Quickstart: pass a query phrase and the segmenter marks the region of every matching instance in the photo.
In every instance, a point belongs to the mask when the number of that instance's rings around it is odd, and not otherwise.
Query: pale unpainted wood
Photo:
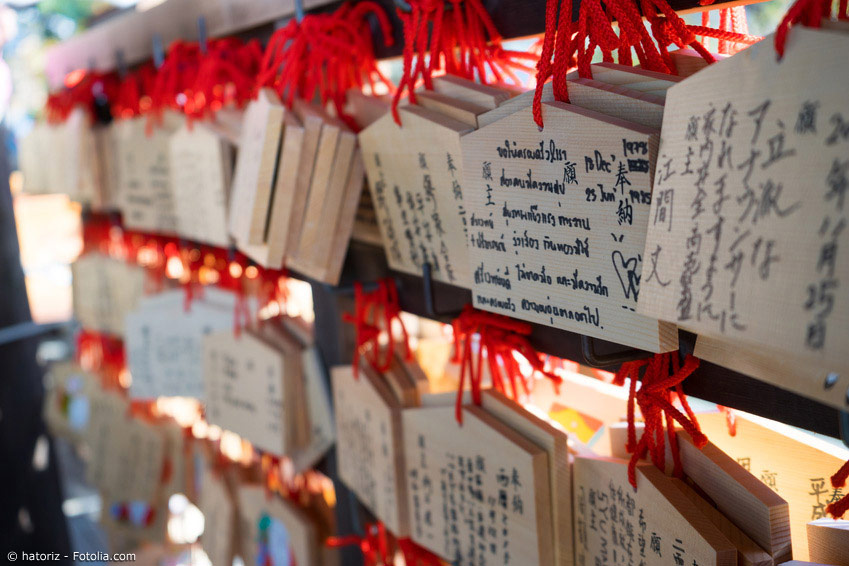
[[[558,390],[550,380],[540,380],[535,383],[530,396],[531,404],[561,425],[568,432],[570,441],[576,440],[583,444],[591,443],[590,448],[601,456],[610,455],[610,427],[624,419],[627,412],[627,391],[620,387],[595,379],[573,374],[565,374]]]
[[[725,414],[717,413],[699,414],[700,427],[716,446],[738,462],[789,504],[790,533],[792,540],[793,557],[804,560],[809,558],[806,525],[813,517],[824,516],[826,506],[834,495],[834,490],[830,487],[829,478],[849,457],[849,450],[805,432],[774,421],[769,421],[737,412],[736,417],[736,436],[729,436]]]
[[[320,221],[315,223],[315,231],[311,233],[306,231],[302,236],[299,254],[299,264],[308,263],[315,265],[322,272],[326,270],[331,257],[335,251],[334,246],[337,242],[336,237],[328,237],[328,231],[337,231],[342,223],[343,215],[355,216],[355,209],[344,207],[349,196],[348,189],[354,161],[357,151],[357,137],[352,131],[341,130],[333,166],[333,171],[328,184],[328,189],[320,213]],[[347,239],[343,245],[342,257],[347,249]],[[362,176],[359,185],[360,189]]]
[[[652,219],[667,211],[666,221],[649,224],[645,250],[658,253],[657,261],[643,264],[643,285],[638,310],[703,335],[716,336],[789,353],[801,359],[837,367],[844,364],[849,340],[849,312],[845,285],[818,295],[820,287],[849,278],[848,248],[839,245],[833,266],[818,263],[844,217],[836,193],[830,193],[832,182],[840,180],[845,160],[845,143],[836,122],[849,111],[844,93],[849,86],[845,57],[836,55],[849,49],[849,34],[799,27],[790,33],[784,58],[777,60],[772,35],[734,56],[707,67],[671,88],[666,99],[660,160],[665,164],[656,170],[655,189],[675,198],[652,200]],[[695,159],[693,171],[703,166],[696,153],[706,143],[704,126],[712,108],[718,117],[725,110],[736,113],[738,122],[730,133],[727,128],[710,134],[716,149],[699,187],[700,175],[685,175],[688,159]],[[690,271],[693,265],[710,266],[717,236],[706,231],[722,218],[724,225],[715,263],[724,267],[741,253],[749,260],[736,269]],[[709,205],[716,202],[718,183],[725,183],[727,198],[717,212]],[[723,145],[733,148],[730,159],[719,168]],[[702,213],[697,205],[701,189],[709,193]],[[813,121],[799,123],[810,101]],[[702,244],[697,250],[693,243],[701,237]],[[653,269],[660,277],[648,277]]]
[[[708,66],[708,62],[694,50],[690,48],[682,48],[676,50],[670,51],[669,54],[676,67],[677,75],[685,78],[692,75]],[[712,53],[713,57],[718,61],[725,59],[726,55]]]
[[[487,111],[487,107],[463,100],[455,98],[433,91],[422,90],[416,93],[416,98],[417,104],[425,108],[436,111],[475,128],[477,127],[477,116]]]
[[[835,520],[828,517],[807,523],[807,528],[809,551],[811,560],[838,566],[849,566],[849,520]]]
[[[473,296],[475,307],[656,352],[677,348],[677,333],[673,326],[636,314],[639,280],[637,276],[645,247],[645,228],[648,223],[652,171],[659,131],[559,101],[542,105],[546,126],[541,132],[534,123],[530,106],[463,137],[464,183],[468,197],[464,201],[469,219],[469,260],[475,270]],[[535,152],[531,157],[507,155],[507,146]],[[640,155],[629,153],[623,139],[641,146]],[[615,187],[620,170],[629,184]],[[536,277],[520,280],[518,267]],[[600,156],[608,162],[603,168],[586,164],[597,163]],[[643,170],[632,168],[632,161],[642,163]],[[624,218],[617,213],[617,209],[631,211]],[[576,173],[572,180],[567,173],[572,165]],[[579,281],[570,285],[576,269]],[[595,190],[595,201],[588,195]],[[492,178],[485,178],[488,168]]]
[[[404,537],[409,531],[407,485],[401,431],[400,405],[387,385],[365,365],[360,367],[359,378],[355,378],[350,365],[334,367],[331,371],[335,414],[338,466],[340,478],[357,496],[362,503],[394,533]]]
[[[709,502],[700,496],[693,488],[683,481],[673,478],[673,482],[695,505],[699,510],[703,514],[719,529],[738,550],[738,565],[743,566],[771,566],[775,563],[773,558],[735,525],[720,511]]]
[[[264,240],[270,196],[273,185],[283,125],[283,117],[285,110],[275,92],[267,87],[259,91],[256,99],[250,102],[245,111],[240,136],[239,148],[230,195],[228,228],[231,234],[238,243],[252,245],[262,244]]]
[[[309,432],[309,444],[294,451],[291,455],[292,463],[295,473],[300,473],[313,467],[332,446],[335,440],[335,425],[334,416],[330,401],[330,394],[326,383],[328,382],[317,347],[313,346],[304,349],[302,353],[302,362],[306,391],[306,402],[310,425]]]
[[[433,78],[433,86],[435,92],[457,99],[472,103],[488,109],[494,108],[511,98],[512,92],[493,86],[483,85],[462,77],[451,75],[444,75]]]
[[[389,113],[359,133],[360,145],[388,261],[391,267],[411,274],[421,274],[424,261],[431,262],[435,280],[468,287],[470,279],[462,202],[462,166],[460,137],[472,131],[471,127],[434,111],[415,106],[407,106],[399,109],[403,126],[397,125]],[[441,223],[443,235],[437,231],[434,212]],[[431,240],[426,239],[425,223],[430,226]],[[433,187],[432,196],[426,195],[427,184]],[[417,234],[413,223],[418,223],[421,231]],[[456,195],[455,182],[461,191]],[[454,169],[449,168],[449,158]],[[422,206],[418,205],[417,198],[421,200]]]
[[[592,65],[593,78],[612,84],[644,83],[650,81],[662,81],[668,83],[677,83],[682,81],[684,77],[672,75],[660,72],[609,62],[600,62]]]
[[[494,542],[500,550],[504,536],[509,546],[510,564],[537,564],[548,566],[553,564],[553,550],[548,532],[543,526],[551,522],[548,458],[546,452],[479,407],[468,405],[463,407],[463,425],[454,420],[454,406],[435,406],[403,410],[402,414],[408,476],[411,482],[408,491],[410,495],[411,539],[437,554],[452,559],[459,553],[461,566],[471,565],[467,557],[478,529],[471,529],[466,521],[450,521],[450,504],[438,487],[442,474],[458,469],[460,457],[476,466],[474,487],[482,492],[483,502],[467,499],[466,506],[476,513],[476,508],[487,517],[489,508],[486,502],[492,497],[499,501],[498,473],[511,477],[515,468],[518,481],[505,488],[507,497],[518,496],[523,503],[523,512],[517,512],[508,498],[505,509],[498,505],[497,539],[487,536],[486,543]],[[488,555],[488,564],[504,564],[503,554],[499,551],[496,556]],[[420,497],[427,478],[434,486],[428,498]],[[451,542],[450,525],[456,525],[458,532],[456,546]],[[502,523],[502,513],[507,522]],[[424,519],[429,513],[430,521]]]
[[[252,331],[245,329],[237,340],[230,331],[208,334],[204,339],[204,360],[203,365],[207,396],[207,418],[210,423],[231,431],[246,439],[259,448],[274,454],[286,454],[295,446],[295,436],[287,417],[293,400],[285,398],[293,391],[287,385],[289,378],[287,370],[291,370],[291,365],[281,351],[274,348]],[[221,358],[226,356],[235,362],[225,366]]]
[[[273,267],[282,267],[290,242],[290,229],[295,211],[294,203],[298,199],[297,188],[299,169],[302,151],[304,147],[305,129],[295,112],[288,111],[284,116],[284,127],[273,199],[271,206],[266,241],[268,248],[268,262]]]
[[[603,516],[600,509],[610,510],[612,497],[616,498],[617,509],[625,507],[621,516],[632,522],[634,533],[640,532],[640,518],[646,522],[646,542],[645,559],[641,554],[638,546],[634,545],[634,559],[644,560],[647,566],[664,566],[673,562],[669,559],[677,553],[686,560],[686,564],[733,566],[737,564],[737,549],[662,472],[650,465],[638,465],[636,472],[637,487],[636,492],[627,481],[627,461],[613,458],[588,458],[576,457],[573,469],[575,501],[576,559],[578,563],[594,564],[606,551],[608,558],[613,551],[611,545],[605,541],[601,523]],[[651,538],[658,536],[659,554],[651,548]],[[596,508],[592,506],[590,490],[596,490]],[[633,499],[633,513],[628,513],[628,499]],[[619,489],[623,492],[624,505],[619,502]],[[610,495],[611,486],[616,495]],[[608,518],[604,523],[609,523],[613,520]],[[623,558],[627,564],[627,552]]]
[[[482,397],[482,405],[483,409],[524,437],[545,450],[548,455],[549,480],[551,493],[551,537],[554,553],[554,564],[561,566],[571,566],[574,562],[572,511],[572,486],[569,456],[569,438],[563,429],[554,426],[548,421],[529,412],[516,402],[493,390],[485,390]]]
[[[292,429],[291,446],[289,453],[307,446],[311,440],[311,432],[309,408],[307,401],[307,396],[303,363],[304,344],[290,330],[294,323],[286,324],[283,319],[274,319],[260,324],[257,335],[270,346],[283,353],[285,364],[284,387],[284,418],[288,427]]]
[[[322,113],[310,104],[301,100],[295,100],[293,108],[301,122],[304,129],[303,143],[298,165],[295,197],[292,203],[291,216],[291,223],[289,227],[287,258],[289,257],[289,250],[296,251],[299,243],[304,224],[304,219],[310,194],[310,190],[315,169],[316,159],[324,121]]]
[[[345,190],[344,199],[341,204],[339,220],[334,235],[327,261],[326,268],[318,279],[332,285],[337,285],[341,277],[342,270],[347,252],[348,245],[352,237],[357,214],[357,205],[364,191],[365,175],[365,169],[360,151],[358,148],[354,154]]]
[[[169,147],[171,163],[170,171],[178,233],[184,238],[221,247],[228,247],[230,243],[227,227],[227,199],[232,167],[232,148],[223,141],[203,123],[195,123],[190,130],[186,124],[171,136]]]
[[[600,81],[579,78],[574,80],[567,81],[567,85],[571,104],[659,130],[662,124],[663,110],[663,98],[631,89],[632,85],[622,86],[610,85]]]
[[[361,129],[367,127],[388,112],[392,101],[386,96],[377,96],[365,94],[359,89],[354,88],[347,91],[347,103],[349,106],[349,112]]]
[[[780,495],[767,487],[750,472],[746,470],[734,459],[711,443],[699,450],[685,431],[677,431],[684,473],[695,482],[715,503],[719,510],[778,562],[789,559],[791,554],[789,504]]]
[[[685,432],[679,430],[677,434],[682,466],[685,475],[709,497],[720,512],[749,537],[777,563],[789,559],[791,554],[789,507],[785,500],[732,458],[710,442],[700,451]],[[627,459],[631,456],[626,452],[627,424],[611,426],[611,450],[614,456]],[[667,445],[666,450],[666,474],[672,475],[672,455]],[[644,428],[641,422],[636,424],[637,441],[642,436]]]

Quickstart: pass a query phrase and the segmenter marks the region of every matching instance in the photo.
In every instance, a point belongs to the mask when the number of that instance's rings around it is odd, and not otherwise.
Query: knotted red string
[[[408,93],[411,102],[416,103],[415,89],[418,81],[423,81],[425,89],[433,90],[432,77],[439,70],[486,84],[510,82],[517,85],[521,84],[514,71],[531,72],[532,54],[503,49],[501,37],[480,0],[450,0],[450,7],[442,0],[410,0],[410,14],[398,9],[398,15],[402,22],[405,41],[403,52],[403,66],[402,75],[392,103],[392,110],[395,121],[400,125],[400,116],[397,109],[404,92]]]
[[[394,280],[388,278],[378,281],[376,290],[369,292],[364,292],[361,282],[355,282],[355,314],[343,313],[343,320],[355,325],[356,343],[352,365],[355,378],[359,377],[360,357],[366,353],[369,364],[377,371],[382,373],[388,371],[391,366],[394,353],[396,349],[394,327],[396,321],[400,329],[404,357],[408,360],[412,359],[412,351],[409,345],[409,337],[403,321],[400,316],[401,312],[397,289]],[[381,360],[380,335],[385,335],[388,343]]]
[[[629,481],[636,490],[636,464],[648,455],[659,469],[665,469],[666,440],[668,441],[673,460],[673,474],[680,478],[683,474],[675,429],[676,422],[689,434],[698,448],[703,448],[709,441],[702,432],[681,388],[681,383],[699,366],[699,360],[688,354],[681,367],[677,352],[657,354],[650,359],[626,362],[615,375],[614,384],[624,385],[626,378],[630,380],[630,389],[628,403],[628,438],[625,449],[632,454],[628,468]],[[635,403],[639,408],[645,422],[643,436],[637,442],[635,420]],[[684,409],[684,414],[673,406],[673,392]],[[639,372],[645,368],[641,383],[638,390]]]
[[[270,87],[276,90],[282,100],[291,108],[295,98],[311,101],[317,96],[323,105],[332,102],[339,117],[354,130],[358,129],[354,120],[345,111],[346,92],[350,89],[362,89],[368,84],[373,93],[378,82],[391,92],[393,85],[379,70],[372,43],[372,34],[367,18],[370,14],[376,18],[386,45],[392,45],[394,40],[388,18],[380,5],[372,1],[364,1],[356,4],[347,3],[331,14],[307,14],[300,23],[293,20],[286,26],[274,32],[264,53],[256,81],[257,87]]]
[[[151,95],[151,104],[149,110],[148,133],[152,132],[153,126],[161,124],[163,115],[166,110],[172,110],[182,112],[188,99],[186,92],[191,90],[196,81],[201,57],[201,50],[197,43],[178,41],[172,43],[168,50],[167,56],[157,71]]]
[[[155,70],[152,64],[144,64],[136,70],[129,73],[121,79],[118,85],[114,101],[111,107],[113,119],[130,119],[142,115],[150,109],[153,86],[155,79]]]
[[[797,0],[790,8],[776,29],[774,41],[779,58],[783,58],[788,32],[793,25],[800,24],[814,28],[819,28],[823,19],[831,17],[832,13],[832,0]],[[845,0],[840,0],[836,15],[839,20],[849,20],[849,3]]]
[[[45,111],[47,122],[53,124],[58,124],[66,121],[75,108],[79,107],[85,110],[90,120],[94,121],[95,99],[101,99],[105,101],[113,99],[117,90],[118,82],[114,74],[101,73],[92,71],[77,70],[70,73],[65,77],[64,88],[49,95],[46,102]]]
[[[255,88],[255,78],[258,73],[263,51],[258,41],[254,40],[245,43],[235,38],[208,40],[206,53],[199,56],[198,67],[194,83],[184,92],[186,99],[183,109],[190,120],[212,116],[221,109],[231,105],[241,109],[252,98]]]
[[[514,399],[518,399],[520,395],[519,384],[527,395],[530,391],[527,377],[522,373],[515,356],[523,357],[535,372],[539,372],[558,385],[562,380],[559,376],[545,369],[544,357],[533,348],[526,337],[531,333],[531,325],[502,315],[476,310],[468,304],[458,318],[453,321],[454,339],[454,355],[452,361],[461,364],[461,368],[455,412],[458,423],[462,424],[462,402],[467,372],[469,377],[472,400],[475,404],[481,404],[481,388],[484,356],[490,372],[494,389]],[[472,343],[476,335],[479,340],[476,362],[474,358]],[[501,370],[509,381],[510,389],[507,389]]]
[[[536,89],[533,105],[534,120],[540,128],[544,127],[542,112],[542,89],[548,79],[552,77],[555,100],[569,102],[566,76],[575,67],[581,77],[592,78],[591,63],[596,50],[601,50],[603,61],[612,62],[616,53],[620,64],[633,65],[632,52],[636,54],[642,68],[674,75],[676,69],[667,49],[672,45],[680,47],[690,46],[711,64],[715,59],[697,40],[696,35],[719,38],[726,42],[748,45],[761,39],[748,34],[742,18],[736,12],[732,14],[731,29],[714,30],[706,26],[690,26],[671,8],[666,0],[638,0],[610,0],[585,0],[581,2],[577,22],[572,22],[572,0],[548,0],[546,8],[546,27],[540,57],[536,67]],[[644,15],[650,24],[648,30],[642,20]]]
[[[388,534],[382,522],[366,525],[366,535],[362,537],[358,535],[334,536],[326,538],[325,545],[329,548],[336,548],[355,545],[359,547],[363,557],[365,566],[392,566],[393,561],[389,551],[389,546]],[[410,566],[414,563],[406,563]]]
[[[829,504],[826,508],[826,512],[836,519],[841,519],[849,509],[849,493],[839,500]],[[845,487],[849,474],[849,460],[830,478],[833,489],[837,489]]]

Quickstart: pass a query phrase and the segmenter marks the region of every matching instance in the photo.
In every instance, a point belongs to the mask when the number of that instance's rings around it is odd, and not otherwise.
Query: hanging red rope
[[[832,0],[797,0],[791,7],[777,27],[774,40],[776,52],[783,58],[788,32],[792,26],[799,24],[814,28],[820,28],[823,19],[827,19],[834,15],[840,20],[849,20],[849,0],[839,0],[836,12],[834,12]]]
[[[331,14],[309,14],[300,22],[293,20],[286,26],[274,32],[266,48],[256,81],[257,87],[273,87],[287,106],[291,107],[295,98],[310,101],[317,97],[323,105],[332,102],[339,117],[356,131],[357,127],[353,119],[345,113],[346,92],[350,89],[363,89],[367,84],[373,93],[378,83],[391,92],[394,86],[379,70],[372,43],[372,35],[368,20],[369,15],[376,17],[386,46],[394,42],[389,21],[381,6],[371,0],[355,4],[347,3]]]
[[[183,110],[190,119],[199,119],[212,116],[226,106],[244,107],[253,96],[255,85],[255,78],[259,71],[263,51],[258,41],[253,40],[246,43],[236,38],[208,40],[206,52],[199,55],[198,67],[194,82],[184,93],[186,97]]]
[[[511,82],[516,85],[521,84],[514,71],[531,72],[532,54],[503,49],[501,37],[480,0],[410,0],[411,11],[407,13],[399,9],[398,15],[402,22],[405,41],[403,52],[403,71],[392,105],[393,118],[400,125],[400,118],[397,108],[404,93],[408,93],[411,102],[416,103],[415,90],[418,81],[423,81],[425,88],[432,91],[432,75],[439,70],[486,84]]]
[[[531,331],[531,325],[505,316],[477,310],[468,305],[453,323],[455,345],[453,362],[462,364],[455,411],[457,422],[462,423],[462,408],[466,377],[468,373],[473,403],[480,405],[481,401],[481,386],[485,359],[490,373],[494,389],[514,399],[518,399],[522,391],[529,394],[530,388],[527,376],[523,374],[516,358],[523,358],[530,366],[534,372],[539,372],[558,385],[562,380],[559,376],[545,369],[544,357],[533,348],[527,338]],[[477,335],[479,341],[476,355],[472,345]]]
[[[628,468],[629,483],[636,488],[636,463],[648,455],[657,468],[665,469],[666,445],[668,441],[673,460],[673,475],[682,478],[683,472],[675,429],[676,422],[689,434],[698,448],[704,447],[709,442],[702,432],[681,388],[681,383],[699,366],[699,360],[689,354],[681,366],[677,352],[656,355],[649,359],[624,363],[616,375],[613,384],[624,385],[626,379],[630,380],[630,389],[628,403],[628,437],[626,448],[632,455]],[[635,410],[638,405],[644,420],[644,430],[639,442],[636,437]],[[683,408],[683,413],[673,405],[674,394]],[[639,374],[644,367],[644,372],[641,381]]]
[[[355,314],[344,313],[343,320],[355,325],[356,343],[352,367],[355,378],[359,376],[360,357],[367,354],[367,360],[376,371],[383,373],[390,369],[396,347],[393,329],[396,321],[401,333],[401,342],[405,359],[412,359],[412,353],[409,343],[409,337],[403,321],[400,316],[401,310],[396,286],[393,280],[389,278],[378,281],[376,290],[365,293],[361,283],[355,282]],[[381,358],[380,336],[386,336],[387,345]]]
[[[536,91],[533,104],[534,121],[543,128],[542,103],[542,90],[545,83],[552,78],[555,100],[569,102],[566,75],[576,67],[581,77],[592,78],[591,63],[596,51],[600,51],[604,61],[614,62],[614,51],[620,64],[632,65],[635,53],[642,68],[674,75],[676,69],[669,52],[669,46],[691,47],[710,63],[714,62],[714,58],[697,39],[697,35],[717,38],[727,43],[749,45],[762,39],[748,34],[740,15],[735,13],[736,23],[729,21],[730,29],[714,29],[704,26],[689,26],[664,0],[639,0],[639,7],[636,0],[585,0],[581,2],[577,22],[572,22],[572,0],[547,0],[546,25],[541,54],[536,66]],[[643,16],[650,23],[648,30],[643,22]]]

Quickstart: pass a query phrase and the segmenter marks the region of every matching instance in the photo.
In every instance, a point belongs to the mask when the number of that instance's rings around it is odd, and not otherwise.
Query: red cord
[[[678,478],[683,475],[675,427],[676,422],[689,434],[698,448],[702,448],[709,442],[700,429],[694,414],[681,390],[681,383],[699,366],[699,360],[688,354],[683,365],[679,367],[678,353],[655,354],[651,359],[625,363],[616,374],[614,384],[624,385],[626,377],[631,381],[628,402],[628,437],[625,449],[632,454],[628,468],[629,481],[636,489],[636,466],[639,460],[648,456],[659,469],[665,469],[666,444],[668,441],[673,459],[673,472]],[[642,437],[637,442],[635,409],[638,405],[645,423]],[[673,406],[673,392],[684,409],[684,414]],[[645,368],[639,390],[637,386],[640,371]]]
[[[390,369],[396,349],[394,329],[396,322],[400,330],[404,358],[409,361],[414,357],[409,344],[409,336],[402,318],[398,295],[394,280],[389,278],[378,281],[376,290],[369,292],[364,291],[360,282],[355,282],[355,313],[343,313],[343,321],[355,324],[356,343],[352,367],[355,379],[359,377],[360,356],[367,354],[367,360],[376,371],[383,373]],[[386,336],[388,343],[381,360],[380,336]]]
[[[556,387],[562,381],[560,377],[545,369],[544,359],[531,345],[527,338],[531,331],[531,325],[505,316],[476,310],[468,304],[459,317],[453,321],[455,347],[452,362],[461,364],[455,411],[456,420],[462,424],[462,406],[467,374],[468,374],[473,404],[481,404],[481,387],[485,360],[491,375],[493,388],[514,399],[518,399],[520,393],[517,385],[521,385],[524,392],[529,393],[530,387],[515,358],[516,354],[527,361],[535,372],[539,372],[554,382]],[[479,341],[476,359],[474,359],[472,343],[476,335]],[[509,382],[510,390],[506,388],[504,375]]]

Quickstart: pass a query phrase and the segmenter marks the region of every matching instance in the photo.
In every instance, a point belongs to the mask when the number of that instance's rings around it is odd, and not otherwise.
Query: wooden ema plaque
[[[516,402],[493,390],[483,391],[482,406],[486,411],[524,437],[547,452],[549,465],[549,479],[551,491],[551,539],[554,549],[554,564],[561,566],[571,566],[574,562],[572,512],[572,487],[569,454],[568,437],[564,430],[529,412]]]
[[[785,351],[778,351],[737,341],[710,336],[700,335],[697,339],[694,351],[696,357],[759,379],[841,410],[849,411],[849,364],[844,362],[840,367],[831,367],[817,360],[802,359]]]
[[[709,521],[737,548],[739,566],[771,566],[775,564],[775,560],[730,520],[709,501],[701,496],[693,487],[681,480],[673,479],[673,483],[677,486]]]
[[[164,456],[164,439],[159,430],[145,422],[131,417],[127,403],[117,393],[105,391],[92,395],[89,423],[84,437],[91,455],[86,470],[86,479],[98,488],[107,500],[134,501],[150,502],[154,500],[159,488]]]
[[[685,432],[679,430],[677,434],[683,471],[692,483],[711,500],[718,510],[751,539],[777,563],[791,558],[791,535],[788,503],[740,464],[710,442],[700,451]],[[625,449],[627,425],[611,426],[612,453],[615,457],[630,458]],[[672,474],[672,456],[667,446],[666,461],[667,465],[666,474]],[[642,424],[638,422],[637,437],[641,436],[643,431]]]
[[[335,285],[338,281],[353,228],[357,202],[363,189],[364,171],[357,144],[357,137],[343,122],[330,116],[320,108],[301,102],[297,109],[304,117],[321,122],[321,131],[315,152],[307,198],[303,202],[303,210],[297,242],[288,251],[287,265],[300,272],[317,280]]]
[[[692,566],[732,566],[737,564],[737,549],[698,509],[674,483],[652,465],[639,465],[637,469],[637,491],[627,481],[627,461],[616,459],[589,458],[577,457],[573,466],[575,521],[575,553],[577,566],[591,566],[596,564],[662,566],[673,564]]]
[[[144,292],[146,273],[145,268],[95,252],[91,252],[81,256],[71,265],[74,314],[83,328],[122,337],[125,332],[125,316],[135,308]]]
[[[551,495],[547,452],[478,406],[464,406],[462,427],[454,418],[454,406],[437,406],[403,410],[402,417],[407,473],[412,541],[460,566],[483,565],[498,566],[529,564],[548,566],[554,565],[554,551],[551,536]]]
[[[849,104],[845,95],[849,82],[844,54],[849,48],[849,34],[798,26],[789,33],[784,59],[778,60],[771,36],[741,52],[703,70],[670,89],[667,99],[646,247],[638,312],[672,322],[701,334],[724,337],[782,351],[836,367],[844,363],[849,341],[849,311],[846,287],[839,284],[849,276],[849,247],[842,245],[848,210],[844,202],[849,164],[845,158],[849,141]]]
[[[202,122],[197,122],[190,128],[185,124],[170,137],[170,173],[179,235],[190,240],[206,243],[221,247],[228,247],[230,243],[227,227],[227,206],[232,173],[232,162],[233,148]]]
[[[463,201],[461,152],[460,139],[474,129],[470,126],[423,107],[407,106],[399,109],[403,126],[399,127],[388,113],[360,132],[359,139],[374,206],[389,264],[393,269],[421,275],[424,263],[430,263],[433,279],[467,288],[471,281],[466,245],[467,219]]]
[[[336,414],[337,459],[340,479],[354,492],[363,504],[395,534],[402,537],[409,535],[409,523],[406,480],[404,474],[404,453],[401,435],[401,405],[383,378],[364,364],[360,369],[359,379],[355,379],[350,365],[332,368],[333,391]]]
[[[296,446],[294,427],[288,425],[293,422],[294,396],[292,385],[299,371],[297,356],[288,356],[269,344],[255,332],[245,329],[237,339],[231,331],[212,333],[203,338],[203,370],[206,389],[206,405],[208,421],[241,436],[262,450],[278,455],[287,454]]]
[[[469,223],[469,257],[474,269],[473,299],[478,308],[621,343],[659,353],[677,348],[676,327],[636,313],[645,236],[651,198],[651,177],[658,139],[658,131],[562,102],[543,103],[546,130],[539,132],[528,106],[463,138],[464,176]]]
[[[835,520],[828,517],[807,523],[807,528],[809,551],[811,560],[837,566],[849,566],[849,521],[843,520]]]
[[[204,336],[210,332],[232,330],[233,320],[233,309],[204,300],[194,300],[190,311],[186,312],[177,305],[157,305],[152,299],[143,299],[136,310],[127,314],[125,325],[125,344],[128,368],[133,376],[128,395],[133,399],[154,399],[161,396],[193,397],[202,401],[207,400],[202,363]],[[180,300],[183,291],[177,291],[159,300]]]
[[[299,566],[320,566],[318,540],[315,524],[309,515],[294,503],[273,494],[268,494],[263,486],[243,485],[238,488],[237,496],[240,518],[239,534],[241,538],[240,551],[244,564],[262,564],[270,566],[282,566],[295,564]],[[265,559],[261,562],[257,561],[261,557]]]
[[[270,196],[273,185],[283,126],[284,108],[272,89],[264,88],[259,91],[256,99],[250,103],[244,113],[238,154],[230,193],[229,212],[229,232],[239,244],[262,244],[264,240]]]
[[[115,129],[119,139],[117,143],[121,210],[124,226],[129,229],[151,232],[176,233],[177,228],[176,213],[171,183],[170,164],[170,136],[183,124],[184,118],[172,112],[165,112],[162,124],[154,127],[149,135],[146,130],[147,118],[140,118],[119,122]]]
[[[291,241],[290,232],[296,212],[301,213],[301,209],[295,207],[298,199],[297,185],[302,152],[304,151],[306,133],[305,128],[294,112],[285,112],[284,117],[284,126],[278,167],[270,210],[266,240],[268,266],[275,268],[282,267]]]
[[[731,457],[789,504],[789,519],[792,541],[793,557],[802,560],[809,559],[806,525],[810,521],[825,517],[825,506],[845,494],[845,489],[833,489],[828,479],[849,457],[849,450],[785,425],[744,414],[737,413],[737,434],[733,437],[729,435],[725,416],[718,413],[699,414],[699,422],[702,430],[718,448]]]
[[[327,386],[327,377],[321,361],[317,346],[311,346],[303,350],[301,357],[304,376],[306,401],[309,420],[308,429],[309,443],[297,449],[290,454],[295,473],[300,473],[313,467],[335,443],[335,424],[334,415]]]

